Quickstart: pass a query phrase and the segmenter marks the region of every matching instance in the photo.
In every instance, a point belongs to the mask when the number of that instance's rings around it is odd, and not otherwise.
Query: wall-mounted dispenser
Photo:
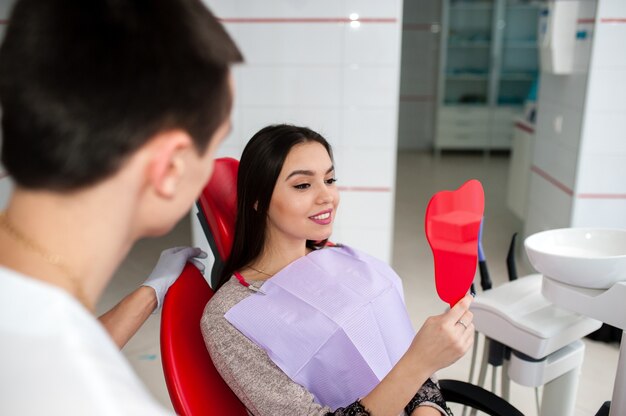
[[[571,74],[574,70],[574,63],[577,35],[577,23],[579,7],[579,0],[571,0],[563,1],[556,0],[546,4],[540,11],[539,30],[540,67],[542,72],[557,74]]]

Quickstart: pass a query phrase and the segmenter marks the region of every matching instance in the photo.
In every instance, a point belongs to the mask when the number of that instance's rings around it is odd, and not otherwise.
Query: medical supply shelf
[[[521,115],[523,103],[538,73],[537,28],[540,7],[537,2],[517,0],[445,0],[442,4],[442,26],[438,98],[437,131],[434,144],[435,151],[446,149],[470,149],[485,150],[510,148],[514,130],[514,120]]]

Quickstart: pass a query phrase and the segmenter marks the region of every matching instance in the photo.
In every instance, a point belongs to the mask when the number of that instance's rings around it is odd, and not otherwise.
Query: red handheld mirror
[[[441,299],[452,306],[465,296],[469,289],[474,278],[477,263],[479,231],[484,209],[484,193],[482,185],[478,180],[473,179],[468,181],[455,191],[440,191],[432,197],[426,209],[425,224],[426,236],[433,253],[435,274],[436,288],[438,294]]]

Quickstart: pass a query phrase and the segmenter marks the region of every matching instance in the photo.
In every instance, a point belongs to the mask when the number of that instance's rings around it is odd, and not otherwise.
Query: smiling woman
[[[218,371],[253,415],[358,415],[396,416],[402,412],[414,416],[450,414],[432,373],[451,364],[466,352],[473,340],[472,314],[468,310],[470,299],[464,299],[445,314],[429,318],[417,334],[413,330],[404,304],[401,280],[388,265],[348,246],[328,244],[339,201],[331,147],[323,137],[308,128],[285,125],[265,127],[251,138],[241,157],[237,188],[237,216],[232,253],[223,270],[218,290],[205,309],[201,324],[205,342]]]
[[[293,261],[311,251],[324,247],[332,231],[332,225],[339,200],[339,196],[335,183],[333,160],[331,147],[321,135],[307,128],[285,125],[277,125],[263,128],[251,138],[242,155],[239,168],[237,189],[238,201],[235,237],[231,255],[224,266],[219,286],[223,285],[237,270],[252,281],[277,272]]]
[[[266,247],[279,247],[284,250],[292,246],[296,247],[291,241],[322,241],[328,239],[332,231],[332,225],[339,201],[339,194],[335,185],[334,170],[330,156],[325,147],[318,142],[313,141],[298,144],[293,147],[286,158],[281,172],[275,185],[268,213]],[[286,264],[269,264],[268,253],[256,261],[256,266],[268,270],[281,270]],[[306,245],[301,245],[298,250],[293,252],[294,259],[306,254]]]

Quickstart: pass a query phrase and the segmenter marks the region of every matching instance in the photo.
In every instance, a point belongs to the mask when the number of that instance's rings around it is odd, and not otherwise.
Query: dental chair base
[[[543,399],[541,405],[540,416],[563,415],[573,415],[579,376],[584,356],[585,345],[581,340],[577,340],[542,359],[537,360],[518,352],[512,352],[507,376],[512,380],[521,385],[532,387],[544,386],[543,391]],[[563,398],[571,398],[569,400]]]
[[[601,322],[564,309],[555,305],[542,296],[542,274],[533,274],[501,285],[477,295],[471,307],[474,317],[473,321],[477,331],[511,348],[535,359],[541,359],[598,329],[601,325]]]
[[[484,335],[505,345],[513,351],[510,362],[505,365],[502,376],[522,385],[533,387],[545,385],[541,408],[541,416],[554,415],[573,415],[580,368],[584,354],[584,344],[580,339],[599,328],[601,322],[561,308],[551,303],[542,296],[542,274],[533,274],[501,285],[478,295],[470,308],[474,314],[474,323],[476,330]],[[503,380],[503,394],[507,385],[509,381]],[[486,371],[482,368],[481,375]]]
[[[551,301],[565,308],[599,319],[624,331],[626,326],[626,281],[618,282],[608,289],[597,289],[583,288],[554,280],[548,277],[543,277],[542,294]],[[609,416],[621,416],[626,415],[626,369],[626,332],[623,332],[617,369]]]

